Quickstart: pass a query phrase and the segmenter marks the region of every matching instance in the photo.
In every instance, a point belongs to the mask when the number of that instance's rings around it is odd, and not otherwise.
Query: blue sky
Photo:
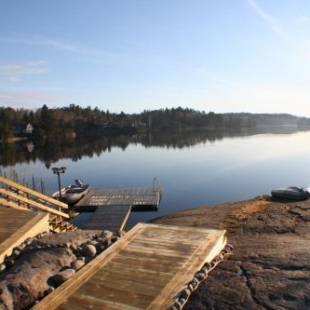
[[[29,0],[25,1],[9,0],[0,0],[0,105],[34,108],[44,105],[60,106],[72,103],[116,111],[137,112],[147,109],[177,106],[186,106],[201,110],[221,112],[285,112],[310,116],[310,1],[306,0],[160,0],[120,0],[116,1],[90,0]]]

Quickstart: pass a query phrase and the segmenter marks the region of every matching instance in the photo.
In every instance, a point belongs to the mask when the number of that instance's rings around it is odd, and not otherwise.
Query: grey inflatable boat
[[[296,201],[301,200],[305,200],[309,198],[310,198],[310,188],[305,188],[293,186],[290,187],[277,189],[271,191],[272,198],[279,199],[291,200]]]

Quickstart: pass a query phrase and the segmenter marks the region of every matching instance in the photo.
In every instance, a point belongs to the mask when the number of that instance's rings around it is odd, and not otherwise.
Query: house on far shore
[[[28,135],[32,135],[34,130],[34,128],[32,124],[30,123],[28,123],[24,129],[23,132],[24,130],[24,134]]]
[[[32,142],[28,142],[26,145],[26,148],[29,153],[32,153],[35,147],[33,143]]]

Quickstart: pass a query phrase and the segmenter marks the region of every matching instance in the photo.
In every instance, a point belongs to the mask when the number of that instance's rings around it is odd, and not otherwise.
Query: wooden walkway
[[[49,230],[49,223],[48,221],[49,215],[45,213],[37,213],[12,209],[0,206],[0,263],[2,263],[6,255],[11,255],[13,249],[19,245],[28,238],[36,236],[36,235]]]
[[[98,230],[96,229],[109,230],[115,232],[122,231],[125,227],[130,215],[131,211],[149,211],[156,210],[159,205],[161,197],[161,191],[157,188],[124,188],[122,189],[91,189],[78,203],[74,205],[74,209],[79,212],[88,211],[95,211],[95,212],[87,223],[80,225],[80,228],[85,229]]]
[[[210,230],[187,227],[182,227],[147,224],[138,224],[123,237],[102,253],[33,308],[37,310],[47,309],[52,310],[58,307],[63,310],[68,309],[82,310],[87,309],[167,309],[173,302],[175,297],[192,278],[195,273],[207,262],[211,261],[222,249],[226,243],[225,230]]]
[[[160,201],[161,197],[161,193],[160,189],[154,188],[130,188],[126,189],[91,189],[75,206],[76,209],[80,211],[87,210],[93,210],[98,207],[127,205],[133,207],[133,209],[137,208],[141,208],[150,209],[158,208]]]
[[[103,208],[98,208],[91,216],[89,220],[81,225],[80,226],[81,229],[94,230],[108,230],[113,232],[117,232],[122,231],[125,227],[129,218],[131,211],[131,206],[122,205],[120,206],[107,206]]]

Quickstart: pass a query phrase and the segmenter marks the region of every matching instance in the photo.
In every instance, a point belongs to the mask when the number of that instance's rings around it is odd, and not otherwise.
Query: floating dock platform
[[[81,212],[86,211],[92,211],[99,207],[114,206],[119,206],[123,205],[132,206],[132,211],[139,210],[156,210],[160,204],[161,196],[161,190],[157,188],[125,188],[123,189],[91,189],[74,207],[76,210]]]
[[[80,229],[95,230],[109,230],[113,232],[119,232],[126,228],[125,227],[132,211],[153,211],[158,209],[161,198],[161,190],[154,187],[152,188],[134,188],[112,189],[91,189],[78,203],[74,205],[74,210],[81,212],[87,212],[94,211],[94,213],[87,222],[79,225]]]
[[[211,230],[189,227],[183,227],[148,224],[138,224],[124,236],[79,271],[71,278],[46,297],[38,304],[34,306],[34,310],[59,309],[65,310],[104,309],[167,309],[173,304],[177,295],[193,277],[196,272],[200,270],[205,263],[209,262],[220,253],[226,243],[225,230]]]

